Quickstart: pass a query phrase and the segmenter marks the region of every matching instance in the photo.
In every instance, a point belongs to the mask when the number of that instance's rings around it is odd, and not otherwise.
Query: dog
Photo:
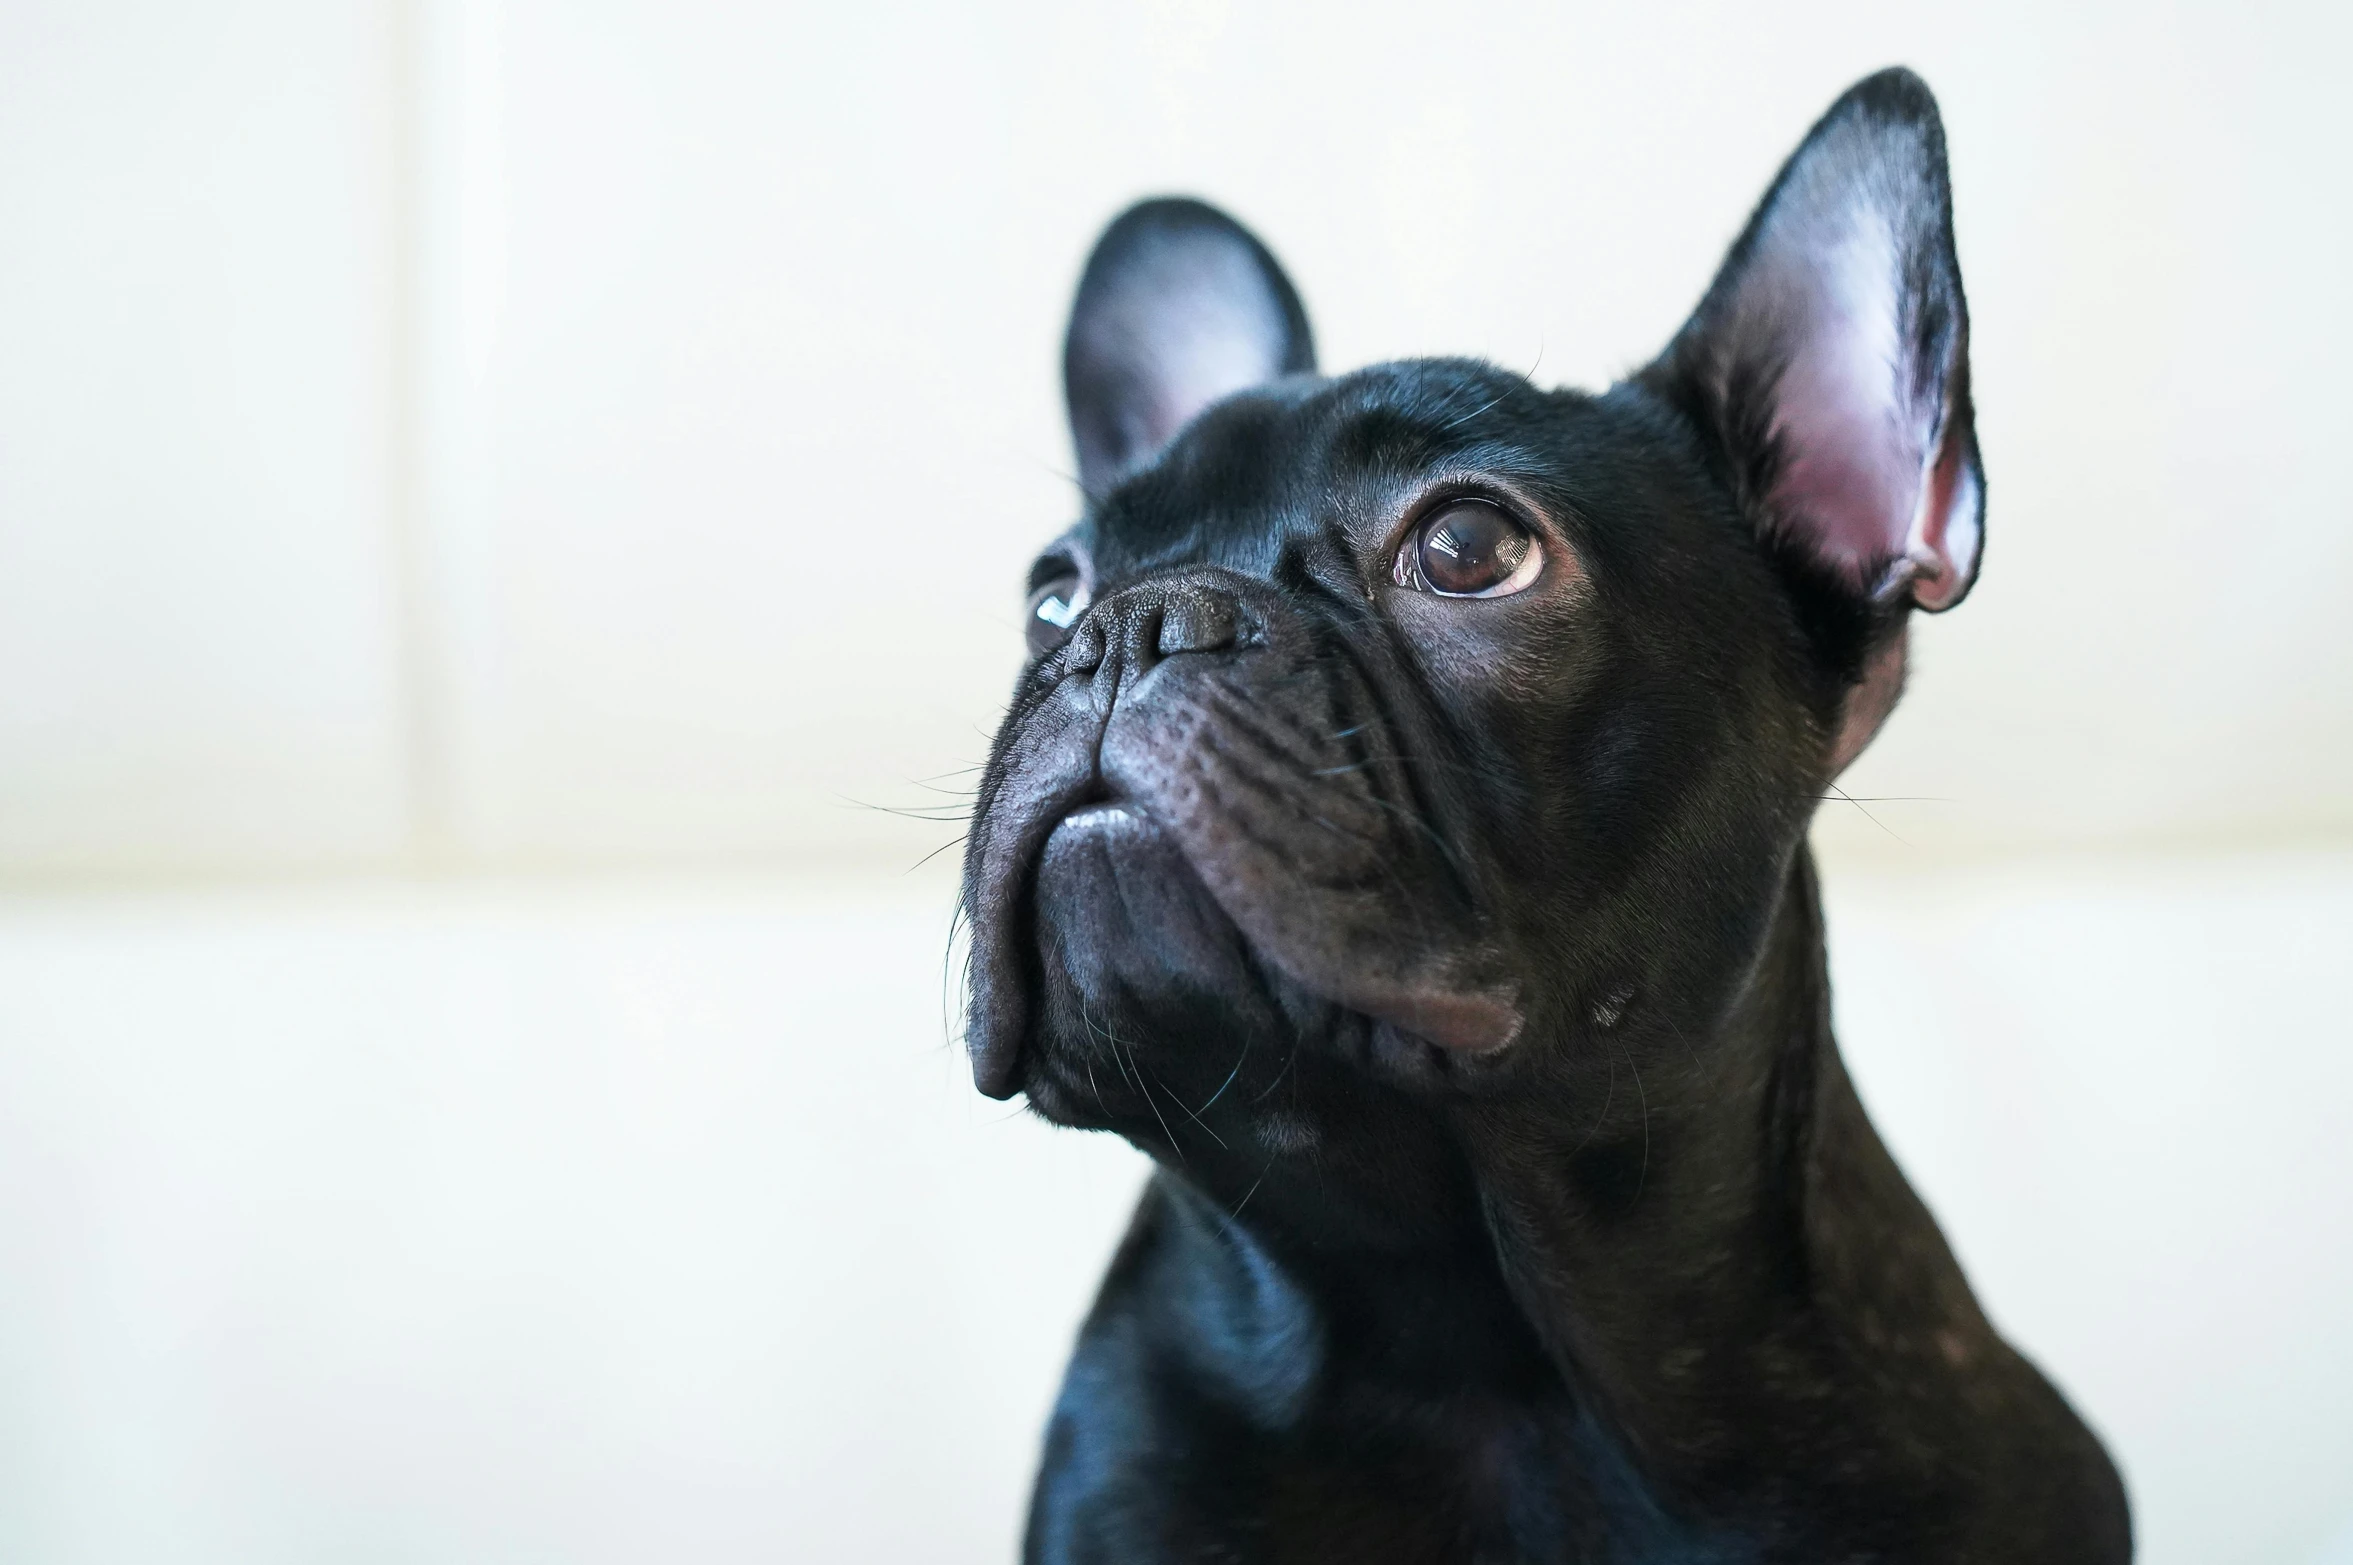
[[[1083,269],[1064,352],[1083,514],[1029,569],[1028,659],[984,770],[965,858],[970,1055],[978,1087],[1063,1125],[1117,1131],[1158,1164],[1081,1335],[1047,1437],[1024,1544],[1029,1562],[2113,1562],[2131,1557],[2128,1505],[2110,1459],[2060,1394],[1988,1325],[1947,1245],[1866,1119],[1834,1041],[1809,817],[1897,700],[1910,615],[1958,605],[1979,573],[1984,503],[1942,124],[1924,83],[1889,69],[1844,93],[1784,166],[1691,317],[1654,362],[1601,394],[1544,389],[1483,361],[1418,359],[1320,378],[1301,299],[1264,245],[1195,200],[1146,201],[1113,221]]]

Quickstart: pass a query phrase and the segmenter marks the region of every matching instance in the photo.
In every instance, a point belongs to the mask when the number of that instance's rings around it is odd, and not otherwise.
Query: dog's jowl
[[[1032,1561],[2122,1561],[2131,1553],[2124,1495],[2103,1450],[2048,1382],[1999,1338],[1861,1109],[1833,1040],[1808,818],[1896,701],[1911,614],[1959,604],[1979,571],[1985,505],[1941,127],[1924,84],[1891,70],[1846,93],[1787,163],[1688,323],[1650,366],[1601,394],[1551,390],[1474,360],[1418,360],[1321,377],[1300,298],[1260,242],[1209,206],[1164,199],[1120,216],[1085,266],[1064,364],[1084,513],[1029,569],[1029,660],[987,766],[965,871],[974,953],[968,1041],[981,1090],[1146,1148],[1159,1169],[1084,1330],[1048,1435],[1026,1543]]]

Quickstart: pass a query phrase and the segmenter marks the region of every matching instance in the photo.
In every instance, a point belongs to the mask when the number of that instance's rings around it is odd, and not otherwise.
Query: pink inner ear
[[[1945,436],[1935,458],[1923,476],[1919,508],[1907,541],[1907,556],[1923,568],[1911,583],[1914,600],[1921,608],[1933,612],[1952,606],[1974,576],[1982,529],[1978,479],[1965,458],[1963,444],[1948,419]]]
[[[1833,226],[1844,231],[1790,246],[1811,263],[1790,269],[1762,303],[1773,317],[1773,334],[1792,350],[1775,389],[1774,433],[1783,461],[1770,498],[1778,528],[1859,590],[1883,601],[1908,587],[1920,607],[1949,606],[1969,581],[1977,550],[1976,488],[1950,413],[1951,365],[1940,366],[1929,397],[1913,393],[1898,288],[1899,259],[1893,235],[1877,213],[1849,208]]]
[[[1127,464],[1147,459],[1206,407],[1232,393],[1264,383],[1278,374],[1285,328],[1280,309],[1248,254],[1237,245],[1215,244],[1164,252],[1140,262],[1122,297],[1088,326],[1093,353],[1132,364],[1144,372],[1137,399],[1127,410],[1121,430]]]
[[[1173,300],[1154,324],[1162,372],[1155,397],[1159,439],[1163,442],[1203,409],[1230,394],[1265,382],[1279,370],[1270,346],[1281,341],[1282,323],[1273,301],[1239,254],[1221,253],[1196,264],[1235,275],[1202,277]]]
[[[1867,591],[1890,556],[1902,552],[1904,532],[1916,508],[1924,433],[1897,390],[1903,355],[1898,332],[1894,245],[1883,223],[1850,211],[1851,228],[1810,257],[1813,262],[1785,285],[1796,297],[1781,311],[1780,335],[1795,348],[1776,386],[1774,432],[1784,463],[1773,490],[1776,518],[1822,562]]]

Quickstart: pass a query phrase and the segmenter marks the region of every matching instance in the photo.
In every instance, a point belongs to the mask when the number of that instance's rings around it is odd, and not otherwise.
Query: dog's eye
[[[1061,645],[1067,639],[1070,628],[1087,605],[1087,593],[1081,578],[1075,573],[1066,573],[1037,585],[1030,593],[1024,622],[1027,645],[1031,658],[1042,657]]]
[[[1407,539],[1394,564],[1395,583],[1451,597],[1495,597],[1517,592],[1533,582],[1542,564],[1542,547],[1527,528],[1494,503],[1467,498],[1448,503],[1423,522]]]

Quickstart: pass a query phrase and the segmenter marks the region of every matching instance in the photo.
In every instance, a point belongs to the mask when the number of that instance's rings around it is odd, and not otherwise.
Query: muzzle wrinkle
[[[1462,853],[1432,816],[1397,709],[1381,688],[1400,662],[1389,648],[1351,646],[1373,620],[1326,589],[1303,601],[1220,568],[1191,568],[1118,586],[1083,613],[1069,641],[1031,670],[978,803],[986,822],[967,857],[975,867],[973,981],[976,1054],[992,1087],[1009,1087],[1041,1022],[1031,991],[1049,974],[1025,972],[1016,954],[1024,919],[1088,920],[1087,902],[1138,928],[1167,916],[1191,877],[1238,934],[1236,950],[1203,958],[1215,967],[1262,966],[1251,978],[1273,992],[1294,984],[1349,1008],[1369,1004],[1412,1029],[1442,1015],[1411,995],[1443,992],[1483,965],[1475,901]],[[1143,900],[1109,845],[1065,867],[1103,888],[1066,907],[1041,896],[1036,877],[1048,844],[1071,809],[1099,799],[1119,802],[1173,844],[1190,876],[1156,876]],[[1114,1062],[1126,1076],[1138,1070],[1135,1039],[1120,1038]],[[1100,1017],[1089,1013],[1080,1030],[1096,1034]],[[1175,979],[1158,973],[1155,994]]]
[[[1326,644],[1327,654],[1348,670],[1347,693],[1363,703],[1365,714],[1350,722],[1351,712],[1334,712],[1335,720],[1348,722],[1349,746],[1355,761],[1374,782],[1375,791],[1368,797],[1422,837],[1448,876],[1452,895],[1464,909],[1475,910],[1484,904],[1481,885],[1465,854],[1440,825],[1440,813],[1432,803],[1441,794],[1424,779],[1427,772],[1444,770],[1430,765],[1437,744],[1407,746],[1400,737],[1407,721],[1400,705],[1385,694],[1390,682],[1378,676],[1348,636],[1335,634]],[[1419,711],[1431,724],[1443,727],[1443,705],[1395,640],[1393,628],[1376,621],[1374,627],[1383,661],[1397,676],[1395,683],[1410,692]],[[1376,737],[1389,741],[1385,749],[1374,746]],[[1394,798],[1383,797],[1382,784]]]

